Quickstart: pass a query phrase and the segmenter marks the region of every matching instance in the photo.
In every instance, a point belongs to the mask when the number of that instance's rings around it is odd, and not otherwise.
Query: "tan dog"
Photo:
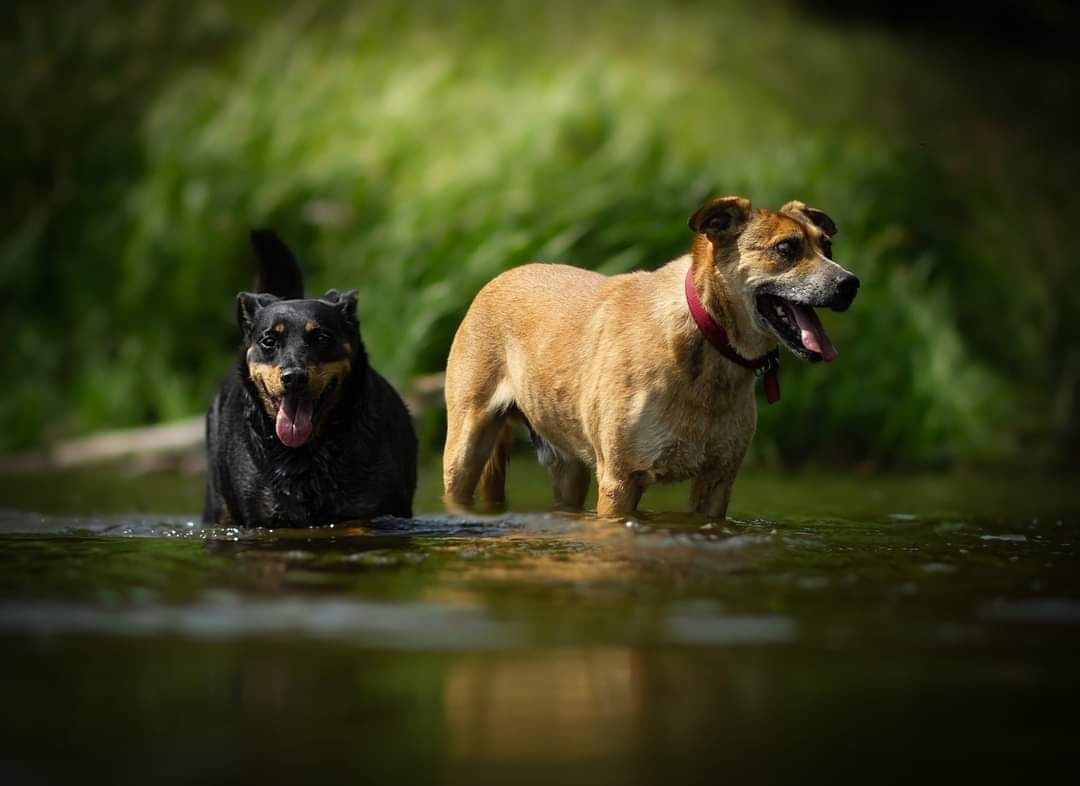
[[[835,223],[822,212],[792,201],[778,211],[752,209],[749,200],[735,196],[715,199],[689,218],[695,234],[691,252],[654,271],[611,276],[555,264],[527,264],[499,275],[479,292],[455,335],[445,374],[448,429],[444,458],[444,489],[449,506],[468,505],[478,482],[487,503],[502,504],[512,424],[523,421],[531,431],[541,461],[550,468],[556,505],[573,509],[583,506],[593,468],[599,484],[598,514],[617,515],[634,511],[645,488],[652,483],[691,479],[690,508],[713,516],[725,516],[733,482],[756,428],[755,367],[766,366],[774,375],[777,340],[804,359],[830,361],[837,355],[813,308],[847,309],[856,295],[859,279],[830,259]],[[696,318],[689,303],[698,301]]]

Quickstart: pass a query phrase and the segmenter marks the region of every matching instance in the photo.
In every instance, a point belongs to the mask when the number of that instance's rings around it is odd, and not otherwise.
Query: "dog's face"
[[[239,293],[238,298],[238,320],[244,337],[247,372],[257,392],[267,416],[274,420],[276,436],[286,446],[296,448],[308,442],[339,398],[341,389],[352,369],[358,338],[355,291],[341,293],[331,289],[322,299],[282,300],[267,294]]]
[[[852,304],[859,287],[859,279],[832,260],[832,237],[838,232],[835,223],[823,212],[796,201],[789,202],[778,211],[751,208],[749,200],[741,197],[722,197],[714,200],[696,212],[690,219],[690,228],[707,238],[712,247],[713,263],[728,285],[727,289],[736,300],[735,305],[750,314],[756,330],[775,337],[797,355],[812,361],[831,361],[838,355],[814,310],[823,307],[842,312]]]

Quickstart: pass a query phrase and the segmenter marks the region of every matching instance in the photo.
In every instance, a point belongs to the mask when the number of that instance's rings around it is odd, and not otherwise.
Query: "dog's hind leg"
[[[453,507],[467,506],[471,501],[477,485],[489,461],[495,462],[494,452],[507,422],[505,412],[496,410],[482,413],[474,411],[463,416],[450,412],[448,416],[447,438],[443,456],[443,470],[444,494],[447,504]],[[490,479],[485,484],[485,495],[494,488],[496,480],[505,481],[505,461],[498,473],[492,470]]]
[[[495,508],[504,507],[506,500],[506,479],[513,433],[513,421],[509,418],[505,418],[496,436],[493,447],[484,465],[479,482],[480,486],[480,496],[488,506]]]
[[[486,476],[483,490],[485,497],[505,498],[505,473],[509,437],[502,432],[514,405],[513,391],[500,353],[489,350],[500,341],[499,335],[492,335],[491,326],[470,310],[455,336],[447,361],[444,392],[447,410],[447,434],[443,457],[444,501],[450,509],[462,509],[468,506],[482,476]]]

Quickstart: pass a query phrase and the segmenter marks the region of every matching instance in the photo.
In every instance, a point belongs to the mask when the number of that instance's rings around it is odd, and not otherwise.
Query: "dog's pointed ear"
[[[793,200],[782,206],[780,213],[794,214],[806,219],[824,233],[827,237],[831,238],[836,235],[838,230],[834,221],[824,212],[815,208],[808,207],[804,202]]]
[[[275,302],[280,299],[267,293],[258,293],[242,292],[237,295],[237,322],[244,336],[249,337],[256,317],[259,311],[271,303]]]
[[[696,233],[704,234],[714,243],[722,238],[738,235],[749,220],[751,209],[750,200],[740,196],[728,196],[714,199],[696,211],[689,219],[689,228]]]
[[[331,305],[335,306],[346,320],[353,324],[357,324],[357,305],[358,301],[357,290],[353,289],[342,292],[336,289],[330,289],[325,294],[322,299]]]

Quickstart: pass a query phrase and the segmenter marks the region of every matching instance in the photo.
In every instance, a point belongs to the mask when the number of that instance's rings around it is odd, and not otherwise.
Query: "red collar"
[[[693,265],[690,265],[684,283],[685,294],[690,313],[699,330],[720,354],[738,365],[764,375],[764,387],[767,401],[770,405],[780,399],[780,393],[778,373],[779,369],[779,350],[775,349],[758,358],[752,360],[742,357],[730,344],[726,332],[713,318],[704,307],[697,292],[693,279]]]

